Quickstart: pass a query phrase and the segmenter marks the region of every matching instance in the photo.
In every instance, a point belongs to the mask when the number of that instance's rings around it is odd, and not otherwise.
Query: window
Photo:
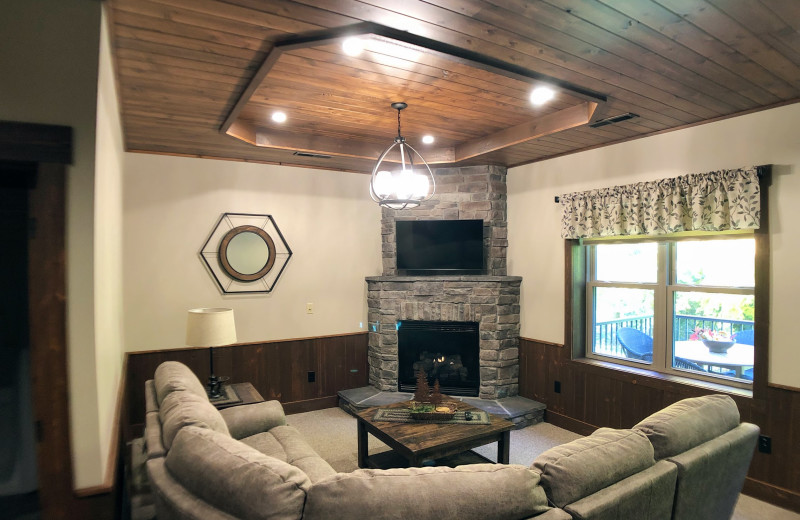
[[[748,388],[752,382],[754,361],[755,269],[755,238],[751,235],[723,235],[715,238],[653,241],[598,242],[583,246],[586,257],[586,353],[587,357]]]

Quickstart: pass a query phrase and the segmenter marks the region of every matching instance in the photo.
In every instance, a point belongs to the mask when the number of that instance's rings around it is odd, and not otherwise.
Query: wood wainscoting
[[[214,362],[216,375],[230,377],[230,382],[250,382],[266,400],[279,399],[287,413],[295,413],[337,406],[339,390],[367,386],[367,331],[351,334],[242,344],[214,348]],[[194,371],[204,383],[209,376],[209,352],[207,348],[181,348],[141,352],[128,352],[127,360],[125,408],[122,413],[124,440],[128,442],[141,434],[144,421],[144,382],[153,377],[156,367],[164,361],[173,360],[182,362]],[[309,372],[314,372],[314,382],[309,382]]]
[[[599,427],[629,428],[650,414],[681,399],[709,394],[713,390],[672,381],[656,375],[649,376],[571,360],[569,349],[561,345],[520,338],[520,395],[547,404],[546,421],[574,432],[587,435]],[[745,493],[778,506],[800,512],[800,439],[800,390],[769,384],[765,400],[731,395],[738,405],[742,421],[754,423],[761,428],[761,433],[772,438],[772,454],[755,452],[744,488]],[[556,382],[560,383],[560,393],[555,392]]]

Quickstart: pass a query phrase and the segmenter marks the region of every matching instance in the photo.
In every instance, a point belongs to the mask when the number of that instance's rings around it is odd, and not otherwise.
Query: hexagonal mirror
[[[273,289],[292,254],[289,246],[271,215],[235,213],[226,213],[220,218],[200,252],[201,258],[223,293],[254,293],[269,292]]]

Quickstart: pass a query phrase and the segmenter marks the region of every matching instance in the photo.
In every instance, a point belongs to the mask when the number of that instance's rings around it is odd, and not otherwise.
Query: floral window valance
[[[562,237],[571,239],[592,237],[669,234],[686,231],[720,231],[750,229],[757,229],[760,224],[760,190],[757,167],[744,169],[725,170],[699,174],[691,174],[672,178],[567,194],[560,197],[562,208]]]

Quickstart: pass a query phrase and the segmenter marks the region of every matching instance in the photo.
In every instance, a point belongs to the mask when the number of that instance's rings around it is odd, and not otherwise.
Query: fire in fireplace
[[[423,370],[427,376],[430,386],[438,379],[442,393],[453,395],[478,396],[480,380],[479,367],[479,335],[478,322],[446,322],[405,320],[398,323],[398,390],[404,392],[412,392],[416,390],[416,376],[419,370]]]

